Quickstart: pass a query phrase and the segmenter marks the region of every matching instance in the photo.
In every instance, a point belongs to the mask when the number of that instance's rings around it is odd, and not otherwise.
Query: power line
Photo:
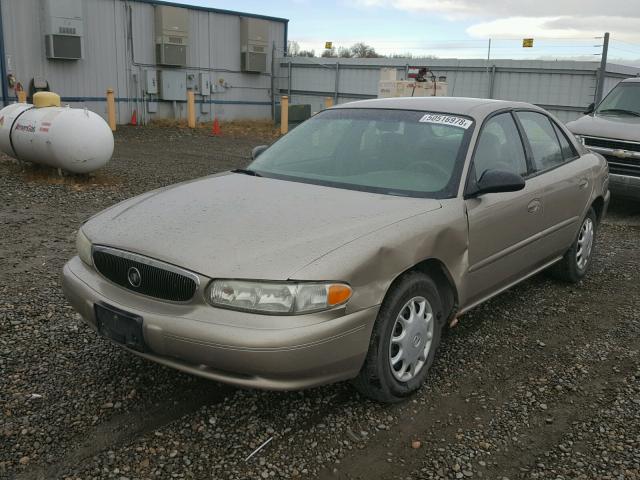
[[[612,39],[612,42],[621,43],[623,43],[627,45],[634,46],[640,48],[640,43],[634,43],[621,40],[617,39]]]
[[[612,50],[621,51],[628,53],[630,53],[638,56],[639,58],[640,56],[640,51],[635,51],[627,50],[619,47],[613,46],[608,47]]]

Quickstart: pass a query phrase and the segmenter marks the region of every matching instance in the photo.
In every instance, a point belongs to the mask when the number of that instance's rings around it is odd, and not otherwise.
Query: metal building
[[[187,89],[193,89],[196,95],[198,120],[211,120],[215,114],[224,119],[271,118],[273,103],[273,58],[285,56],[288,19],[150,0],[0,0],[0,70],[3,104],[15,102],[20,88],[29,93],[46,88],[61,94],[63,102],[76,106],[83,105],[101,115],[106,116],[106,90],[111,87],[115,92],[118,123],[128,123],[135,110],[139,123],[156,118],[185,118]]]
[[[312,111],[321,110],[325,97],[333,97],[335,102],[339,103],[376,97],[381,68],[396,67],[398,79],[405,79],[409,66],[427,66],[437,78],[446,78],[449,96],[488,98],[523,101],[536,104],[552,112],[565,122],[579,117],[588,105],[594,102],[600,62],[503,60],[413,59],[391,59],[383,58],[365,59],[288,57],[279,60],[278,84],[280,95],[289,94],[292,103],[306,103],[312,105]],[[622,79],[640,75],[640,68],[608,64],[604,82],[605,94]]]

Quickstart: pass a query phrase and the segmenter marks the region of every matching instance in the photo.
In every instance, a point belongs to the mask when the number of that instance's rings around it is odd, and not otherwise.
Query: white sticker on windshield
[[[466,130],[473,124],[472,120],[462,117],[447,115],[430,113],[423,116],[419,121],[423,123],[429,123],[447,125],[458,127]]]

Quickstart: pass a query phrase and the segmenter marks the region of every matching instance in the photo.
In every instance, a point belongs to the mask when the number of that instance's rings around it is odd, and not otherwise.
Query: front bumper
[[[613,194],[618,196],[634,198],[640,200],[640,152],[602,147],[597,146],[585,145],[591,150],[604,156],[608,163],[609,167],[609,187]]]
[[[94,308],[95,303],[102,302],[143,317],[143,335],[150,352],[144,353],[128,349],[132,353],[167,366],[195,375],[243,387],[277,390],[296,390],[353,378],[359,373],[368,349],[370,336],[379,306],[347,314],[335,311],[298,316],[280,316],[258,315],[215,308],[205,304],[174,304],[137,295],[107,281],[75,256],[65,266],[63,272],[63,290],[68,300],[92,328],[97,329]]]
[[[634,176],[615,174],[609,173],[609,180],[610,190],[616,195],[640,200],[640,176]]]

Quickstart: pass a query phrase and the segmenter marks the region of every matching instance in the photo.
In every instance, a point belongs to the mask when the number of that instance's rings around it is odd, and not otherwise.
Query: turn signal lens
[[[91,267],[93,265],[92,252],[92,245],[90,241],[80,228],[77,233],[76,240],[76,246],[78,255],[83,262]]]
[[[334,284],[329,286],[328,290],[327,301],[327,305],[333,307],[344,303],[349,300],[352,294],[352,289],[348,285],[342,284]]]

